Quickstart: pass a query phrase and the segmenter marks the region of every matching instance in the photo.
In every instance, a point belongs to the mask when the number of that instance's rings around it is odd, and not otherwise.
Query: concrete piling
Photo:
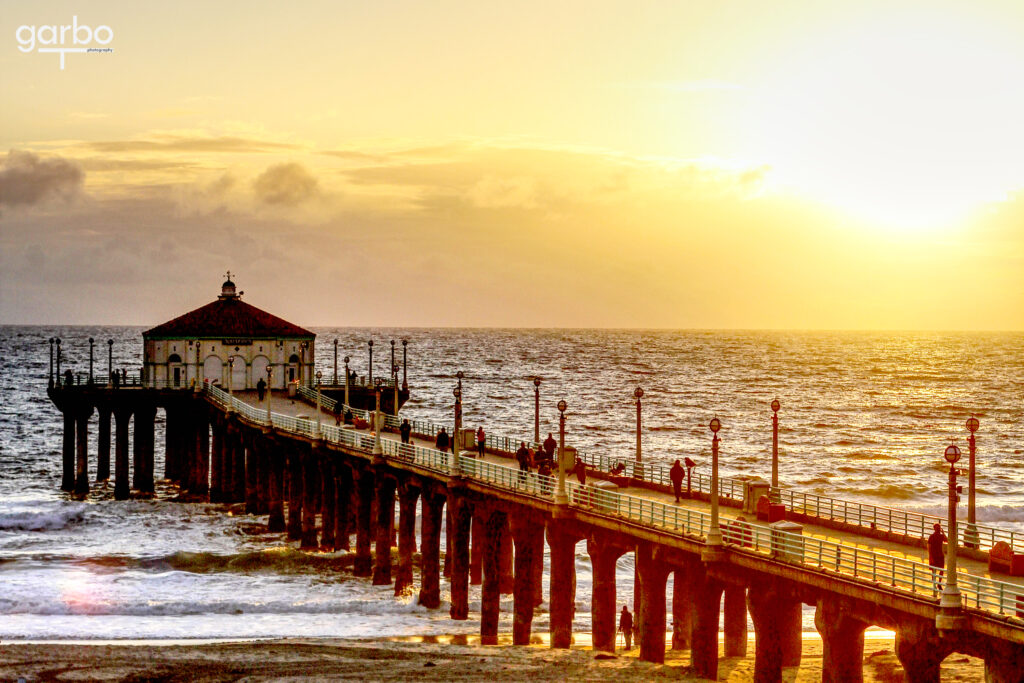
[[[575,545],[581,539],[558,528],[558,524],[548,524],[547,529],[547,536],[550,553],[550,599],[550,643],[552,648],[568,649],[572,644],[572,623],[574,615],[576,587],[575,562]]]
[[[356,522],[356,550],[353,567],[353,575],[366,577],[372,575],[373,560],[371,552],[371,542],[372,522],[371,515],[375,493],[374,472],[368,467],[364,467],[358,471],[358,477],[357,481],[359,500]]]
[[[413,577],[413,555],[416,549],[415,532],[416,509],[420,494],[419,482],[404,481],[399,488],[398,563],[395,574],[395,595],[400,596],[412,591]]]
[[[421,566],[419,604],[430,609],[440,607],[440,535],[445,503],[445,494],[439,490],[428,488],[422,493],[421,556]]]

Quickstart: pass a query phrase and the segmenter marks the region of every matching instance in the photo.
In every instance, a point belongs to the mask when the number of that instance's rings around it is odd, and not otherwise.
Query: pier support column
[[[638,627],[639,660],[661,664],[665,658],[666,608],[666,586],[671,567],[655,559],[653,545],[645,542],[638,545],[636,552],[637,561],[636,565],[640,600],[637,612],[640,616]]]
[[[984,654],[985,668],[985,683],[1021,683],[1024,679],[1024,646],[1004,641],[991,640],[985,650]]]
[[[337,510],[335,466],[332,456],[325,451],[319,457],[322,507],[321,516],[322,535],[320,540],[321,548],[327,551],[333,551],[337,549],[335,534],[336,526],[335,517]]]
[[[587,542],[587,548],[592,564],[592,619],[593,649],[599,651],[614,652],[617,622],[616,569],[617,560],[628,550],[612,542],[607,534],[593,535]]]
[[[304,549],[313,549],[318,547],[318,537],[316,525],[316,495],[318,487],[318,472],[319,468],[316,455],[310,448],[304,446],[301,459],[302,465],[302,500],[301,533],[300,547]]]
[[[334,522],[335,550],[349,551],[350,547],[350,539],[349,541],[352,492],[352,472],[350,466],[346,463],[340,461],[335,463],[334,471],[335,501],[335,515]]]
[[[151,494],[155,491],[154,482],[154,439],[156,408],[152,405],[144,404],[136,407],[134,412],[135,420],[133,435],[134,459],[136,467],[133,478],[136,489],[145,494]]]
[[[367,577],[372,575],[373,558],[371,552],[371,536],[372,522],[371,515],[375,493],[374,472],[366,466],[358,471],[357,483],[359,500],[356,522],[356,553],[353,566],[353,575],[363,577]]]
[[[708,575],[703,564],[696,560],[687,567],[687,575],[691,580],[692,609],[691,658],[693,671],[698,677],[717,680],[718,668],[718,645],[719,617],[724,584],[720,581]]]
[[[83,405],[78,407],[75,418],[76,424],[76,472],[74,492],[79,495],[85,495],[89,491],[88,468],[88,425],[93,409],[91,405]]]
[[[200,496],[207,496],[209,492],[210,440],[210,429],[209,416],[204,406],[200,407],[194,417],[193,428],[193,437],[195,441],[194,452],[195,464],[192,476],[192,492]]]
[[[233,484],[232,502],[239,503],[246,501],[246,451],[250,444],[248,436],[239,428],[234,439],[232,470]]]
[[[217,418],[212,422],[211,429],[210,481],[209,498],[210,503],[218,503],[223,501],[224,463],[224,451],[226,440],[223,419]]]
[[[257,514],[269,514],[273,475],[272,474],[272,441],[266,430],[260,430],[256,437],[258,443],[257,454],[258,467],[257,474]]]
[[[108,481],[110,477],[110,457],[111,435],[111,408],[107,405],[102,405],[98,407],[98,430],[97,453],[96,481],[101,482]]]
[[[114,494],[115,500],[124,500],[129,498],[130,494],[129,471],[129,423],[133,412],[129,408],[119,407],[114,411],[115,429],[115,481]]]
[[[541,587],[537,580],[536,566],[542,565],[543,541],[543,517],[523,511],[514,515],[511,519],[511,534],[514,544],[513,645],[529,645],[531,637],[536,594],[540,592]]]
[[[572,636],[572,624],[574,615],[576,588],[575,557],[575,545],[581,539],[558,528],[561,524],[557,520],[547,523],[547,537],[550,553],[549,601],[550,607],[550,647],[566,649],[571,646]]]
[[[907,617],[900,622],[896,630],[895,649],[897,657],[904,668],[906,679],[909,683],[938,683],[940,679],[940,664],[951,651],[949,644],[943,641],[935,627],[934,622]]]
[[[543,517],[537,516],[537,527],[534,529],[536,546],[534,554],[534,560],[532,566],[533,578],[532,582],[534,587],[533,594],[533,603],[535,608],[540,606],[543,602],[543,583],[544,561],[544,541],[546,530],[545,521]]]
[[[258,449],[254,439],[247,434],[244,440],[246,445],[245,454],[245,510],[246,514],[256,514],[258,509],[258,490],[257,479],[258,457]]]
[[[302,540],[302,524],[303,490],[302,481],[303,477],[302,456],[300,448],[294,444],[289,447],[287,456],[288,474],[288,503],[287,536],[289,540]]]
[[[394,477],[382,474],[383,468],[377,471],[377,519],[373,577],[372,585],[386,585],[392,582],[392,568],[391,551],[392,531],[394,524],[394,515],[396,483]]]
[[[674,569],[673,582],[672,617],[672,633],[671,650],[688,650],[691,644],[692,616],[691,600],[693,599],[691,581],[686,567],[678,567]]]
[[[823,596],[817,600],[815,619],[815,625],[822,638],[823,648],[822,679],[823,683],[860,683],[863,679],[864,633],[869,624],[851,616],[851,608],[836,596]]]
[[[175,408],[166,411],[171,424],[167,427],[165,457],[170,459],[169,464],[165,459],[165,477],[178,483],[182,492],[192,492],[194,487],[196,448],[196,441],[194,417],[192,409]]]
[[[447,505],[445,509],[444,524],[445,522],[445,533],[446,545],[443,563],[443,576],[447,578],[451,577],[452,543],[453,534],[452,527],[452,521],[451,506]]]
[[[440,603],[440,534],[444,511],[445,495],[429,486],[422,493],[421,549],[421,564],[419,602],[421,606],[431,609],[439,607]]]
[[[758,579],[750,584],[747,596],[748,607],[755,630],[755,680],[768,683],[782,680],[782,666],[794,666],[799,664],[799,645],[801,641],[800,602],[791,586],[779,579]],[[795,664],[786,663],[795,660]]]
[[[450,586],[451,592],[451,602],[450,615],[453,620],[464,620],[468,618],[468,602],[471,528],[473,523],[473,507],[463,493],[452,491],[456,486],[449,484],[448,505],[451,511],[452,521],[452,553]]]
[[[166,406],[165,411],[165,465],[164,478],[173,481],[180,481],[180,451],[182,443],[182,422],[180,410],[175,406]]]
[[[746,587],[742,585],[727,584],[724,590],[723,610],[724,632],[724,657],[745,657],[747,650],[747,620]]]
[[[506,521],[504,529],[502,531],[498,557],[499,567],[499,575],[500,593],[503,595],[511,595],[514,591],[514,545],[509,522],[506,514]]]
[[[413,577],[413,556],[416,550],[415,527],[417,503],[420,495],[420,488],[418,482],[405,481],[399,488],[398,565],[395,574],[395,595],[400,596],[412,591]]]
[[[280,451],[280,446],[277,441],[268,435],[264,439],[268,460],[269,497],[268,504],[268,532],[283,532],[286,528],[284,513],[284,463],[285,459]]]
[[[482,551],[484,543],[484,523],[482,518],[478,514],[474,514],[471,530],[470,578],[470,585],[480,585],[482,581]]]
[[[482,558],[483,580],[481,592],[481,645],[496,645],[498,641],[498,625],[500,609],[500,591],[503,572],[501,565],[501,548],[508,524],[507,516],[503,511],[493,510],[485,517]]]
[[[61,490],[69,492],[74,491],[76,478],[75,449],[75,414],[70,406],[66,406],[62,411],[63,423],[62,452],[62,475]]]

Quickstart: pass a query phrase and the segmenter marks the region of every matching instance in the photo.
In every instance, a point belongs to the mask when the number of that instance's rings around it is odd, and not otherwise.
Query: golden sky
[[[155,324],[213,299],[228,268],[250,302],[305,325],[889,329],[1024,329],[1024,4],[1017,2],[527,2],[3,2],[0,17],[0,322]],[[111,53],[65,53],[44,53],[74,19],[78,25],[109,27]]]

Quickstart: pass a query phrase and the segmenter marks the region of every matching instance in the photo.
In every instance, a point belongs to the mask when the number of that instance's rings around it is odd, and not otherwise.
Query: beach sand
[[[529,647],[481,646],[466,638],[413,638],[393,640],[288,639],[284,640],[176,644],[144,642],[60,643],[0,643],[0,681],[57,681],[182,681],[297,680],[432,681],[679,680],[697,680],[689,670],[689,654],[669,651],[664,666],[638,662],[636,650],[620,656],[594,654],[589,648],[575,647],[570,650],[552,650],[540,643]],[[903,670],[895,656],[893,639],[889,637],[866,639],[864,675],[865,682],[903,681]],[[810,637],[804,641],[802,665],[783,670],[785,683],[821,681],[822,641]],[[954,653],[943,664],[942,681],[984,681],[983,661]],[[750,639],[747,658],[720,659],[719,680],[736,682],[752,680],[754,642]]]

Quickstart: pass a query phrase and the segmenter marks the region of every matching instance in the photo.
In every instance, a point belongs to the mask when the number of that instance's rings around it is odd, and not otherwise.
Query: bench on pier
[[[786,517],[785,508],[784,504],[775,504],[771,503],[767,495],[763,495],[757,500],[756,511],[757,520],[771,522],[784,521]]]
[[[1003,541],[998,541],[989,552],[988,566],[989,572],[996,572],[1008,574],[1011,576],[1024,576],[1024,554],[1014,552],[1007,542]]]

